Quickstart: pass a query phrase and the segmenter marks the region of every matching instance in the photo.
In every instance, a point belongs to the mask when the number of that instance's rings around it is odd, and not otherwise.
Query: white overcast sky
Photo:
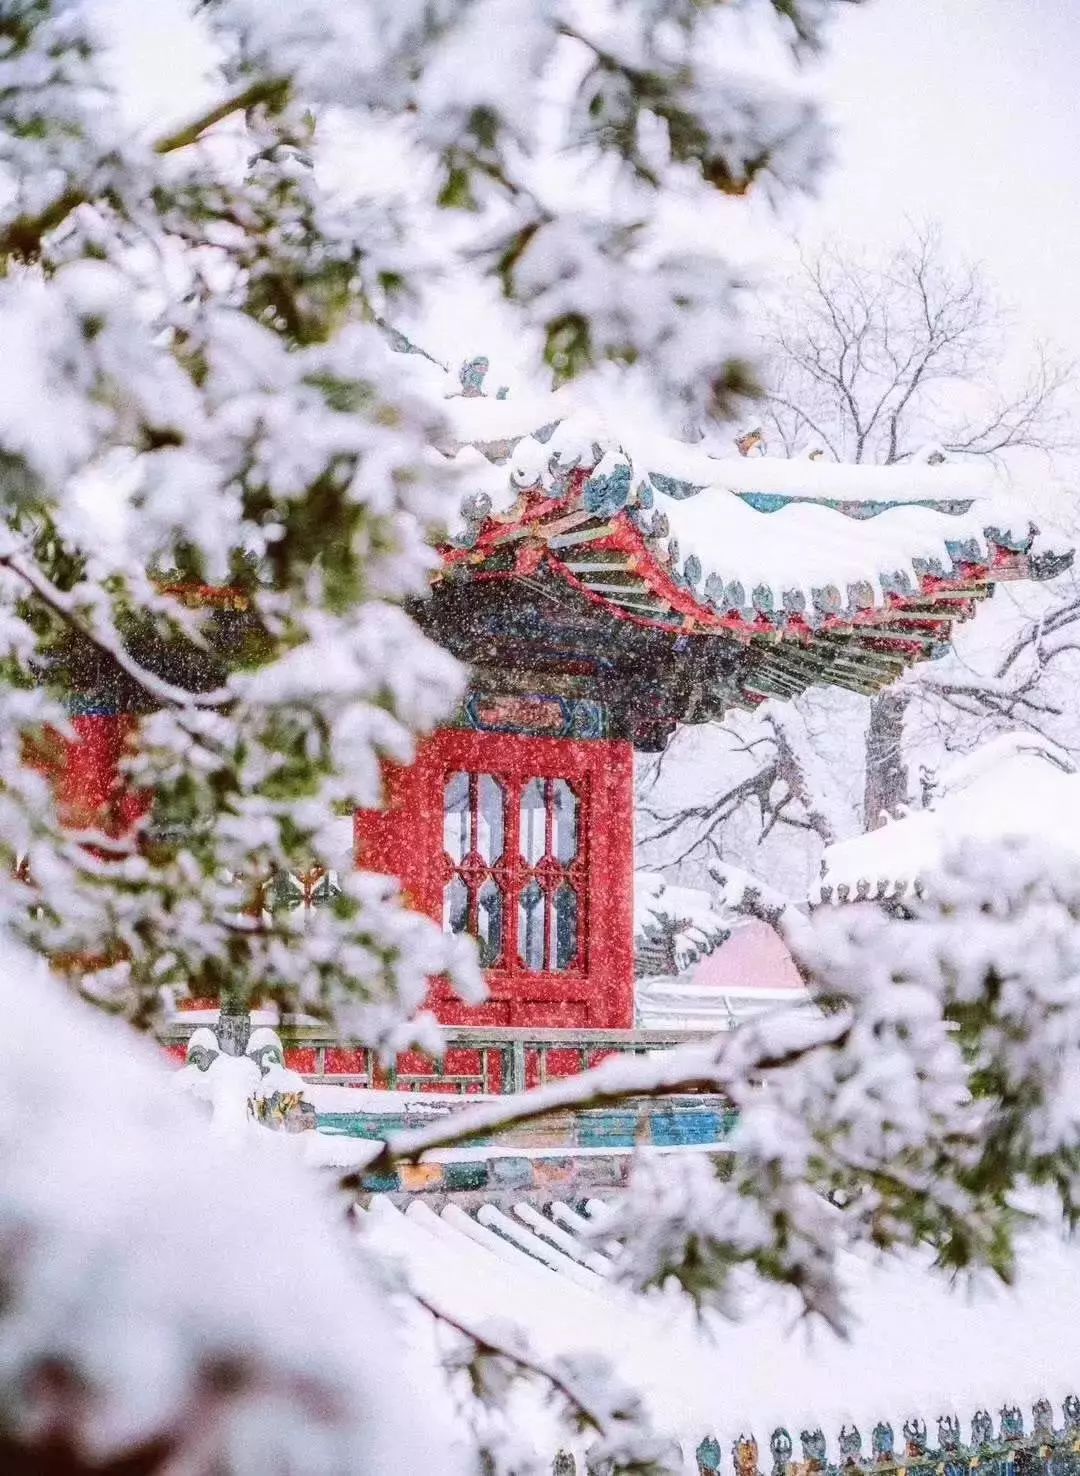
[[[948,241],[960,252],[983,261],[990,275],[1015,304],[1023,326],[1034,336],[1052,336],[1075,353],[1080,345],[1080,0],[874,0],[844,10],[821,81],[837,129],[837,163],[816,206],[804,211],[804,230],[834,228],[869,240],[897,238],[907,217],[940,219]]]

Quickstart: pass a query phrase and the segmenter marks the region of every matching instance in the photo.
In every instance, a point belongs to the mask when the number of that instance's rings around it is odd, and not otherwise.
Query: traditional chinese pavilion
[[[472,686],[455,724],[424,742],[414,765],[389,775],[387,810],[356,817],[358,863],[399,876],[414,906],[477,938],[490,987],[490,1001],[470,1009],[436,983],[431,1002],[445,1024],[620,1029],[634,1024],[633,907],[633,753],[662,749],[679,722],[702,722],[827,683],[870,694],[949,646],[954,623],[969,618],[1000,581],[1051,576],[1068,560],[1043,542],[1024,510],[998,496],[985,473],[946,464],[865,467],[767,458],[755,433],[738,443],[744,454],[716,457],[693,445],[637,434],[573,400],[567,392],[520,402],[482,394],[482,361],[462,372],[463,391],[446,401],[451,436],[445,447],[468,490],[430,595],[414,612],[427,632],[470,665]]]
[[[768,458],[756,432],[723,455],[646,432],[629,417],[613,420],[569,389],[515,400],[483,394],[483,360],[441,384],[448,429],[436,454],[460,476],[461,512],[448,528],[431,594],[414,611],[423,628],[471,667],[471,688],[454,724],[424,741],[413,765],[388,773],[386,810],[356,816],[357,864],[399,876],[411,905],[476,938],[491,989],[488,1003],[468,1008],[436,981],[431,1006],[448,1026],[546,1030],[627,1031],[634,1026],[633,865],[633,752],[661,750],[679,723],[701,722],[826,683],[872,694],[913,664],[947,650],[955,622],[969,619],[999,581],[1050,577],[1069,559],[1042,539],[1024,510],[998,494],[991,474],[945,463],[874,467]],[[82,688],[95,694],[80,715],[61,794],[73,814],[117,803],[116,767],[132,695],[113,690],[120,677],[87,671]],[[230,609],[228,591],[211,592],[224,648],[242,614]]]

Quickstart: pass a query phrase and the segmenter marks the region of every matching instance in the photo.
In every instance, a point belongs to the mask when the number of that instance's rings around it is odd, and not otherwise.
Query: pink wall
[[[759,988],[783,988],[800,989],[802,984],[786,946],[772,929],[760,922],[751,921],[736,928],[727,942],[700,962],[689,976],[694,985],[730,992],[741,992]]]

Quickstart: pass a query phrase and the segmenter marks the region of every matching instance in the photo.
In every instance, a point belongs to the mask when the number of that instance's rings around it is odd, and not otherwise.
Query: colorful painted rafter
[[[546,572],[617,620],[685,637],[722,636],[745,647],[749,658],[731,702],[753,705],[770,696],[787,698],[822,682],[870,693],[894,681],[907,666],[947,650],[955,622],[966,620],[999,581],[1050,577],[1066,566],[1071,555],[1043,540],[1024,509],[997,492],[992,471],[946,464],[869,467],[748,457],[717,458],[685,443],[608,428],[602,417],[559,394],[523,405],[470,392],[446,402],[453,440],[446,448],[476,490],[463,503],[463,524],[445,553],[443,577],[514,582]]]

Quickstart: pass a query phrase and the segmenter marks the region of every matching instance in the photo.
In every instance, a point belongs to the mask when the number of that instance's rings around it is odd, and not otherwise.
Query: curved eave
[[[752,669],[742,685],[741,698],[751,706],[771,696],[785,698],[823,682],[869,693],[893,682],[910,664],[942,654],[950,643],[954,624],[969,618],[996,583],[1057,573],[1063,560],[1053,555],[1032,557],[1034,528],[1022,547],[1004,545],[987,529],[978,558],[954,558],[948,549],[948,517],[944,515],[939,558],[903,558],[913,573],[889,574],[871,568],[843,591],[832,584],[813,589],[809,603],[802,592],[756,588],[749,600],[736,578],[728,582],[720,599],[715,578],[709,592],[680,571],[667,546],[648,535],[646,520],[628,506],[608,513],[588,507],[582,494],[590,473],[578,470],[569,477],[569,496],[553,497],[535,490],[522,493],[513,508],[474,527],[468,546],[444,549],[444,565],[478,579],[515,580],[546,566],[587,600],[622,622],[693,638],[721,636],[753,648]],[[837,539],[843,541],[849,520],[838,517]],[[762,537],[770,537],[768,515],[763,515]]]

